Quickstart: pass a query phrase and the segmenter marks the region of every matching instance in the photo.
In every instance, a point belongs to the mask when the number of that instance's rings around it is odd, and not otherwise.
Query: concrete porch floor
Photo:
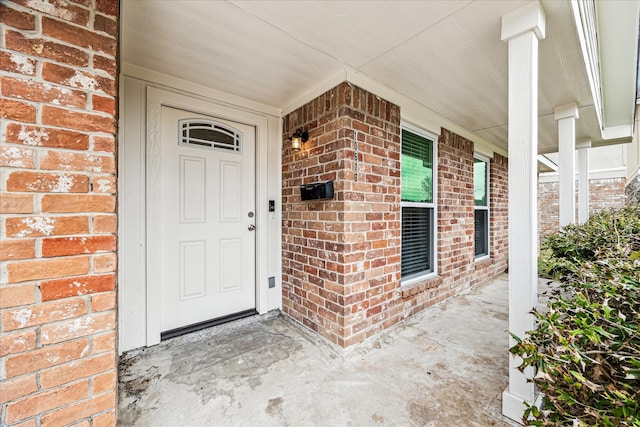
[[[278,314],[258,316],[173,339],[151,348],[129,352],[122,357],[120,367],[119,426],[154,426],[495,426],[517,425],[502,417],[500,397],[507,384],[507,318],[508,284],[506,274],[432,308],[346,352],[333,349],[311,333]]]

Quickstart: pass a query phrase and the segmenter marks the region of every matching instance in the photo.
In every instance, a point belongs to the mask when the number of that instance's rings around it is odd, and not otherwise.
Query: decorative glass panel
[[[207,148],[227,150],[241,152],[242,134],[229,126],[211,121],[199,119],[188,119],[179,121],[180,131],[180,144],[194,146],[202,148]]]
[[[487,206],[487,162],[478,159],[474,159],[474,200],[476,206]]]
[[[402,129],[401,185],[402,197],[402,201],[432,203],[433,199],[433,141],[421,136]]]

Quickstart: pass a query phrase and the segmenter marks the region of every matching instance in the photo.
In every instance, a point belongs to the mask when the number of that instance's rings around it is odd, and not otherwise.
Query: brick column
[[[283,118],[283,312],[335,343],[345,347],[358,342],[400,319],[399,308],[390,307],[389,303],[400,284],[400,120],[399,107],[348,83],[343,83]],[[300,184],[334,179],[335,199],[326,201],[301,202],[299,188]],[[298,127],[309,132],[311,138],[298,153],[292,153],[288,139]],[[356,179],[354,141],[357,132],[358,143],[358,175]]]
[[[438,144],[438,269],[438,273],[444,280],[443,297],[447,298],[455,293],[457,288],[469,288],[472,279],[471,274],[474,268],[474,204],[473,143],[466,139],[443,128]]]
[[[115,274],[116,268],[116,173],[115,140],[116,126],[118,2],[109,0],[61,1],[56,2],[15,0],[0,3],[3,43],[0,47],[2,110],[0,157],[1,177],[0,230],[0,306],[2,310],[0,325],[0,425],[64,425],[81,422],[95,426],[115,425],[117,375]]]

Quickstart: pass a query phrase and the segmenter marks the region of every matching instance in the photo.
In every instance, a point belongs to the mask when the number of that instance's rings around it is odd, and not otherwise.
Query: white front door
[[[154,267],[159,269],[161,300],[161,331],[166,331],[221,317],[256,307],[255,264],[255,127],[165,106],[161,106],[161,118],[159,191],[161,210],[156,213],[160,218],[160,264]]]

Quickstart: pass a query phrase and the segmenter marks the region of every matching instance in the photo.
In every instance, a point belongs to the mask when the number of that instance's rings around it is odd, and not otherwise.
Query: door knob
[[[254,231],[256,228],[256,226],[252,224],[248,226],[248,230],[250,231]]]

